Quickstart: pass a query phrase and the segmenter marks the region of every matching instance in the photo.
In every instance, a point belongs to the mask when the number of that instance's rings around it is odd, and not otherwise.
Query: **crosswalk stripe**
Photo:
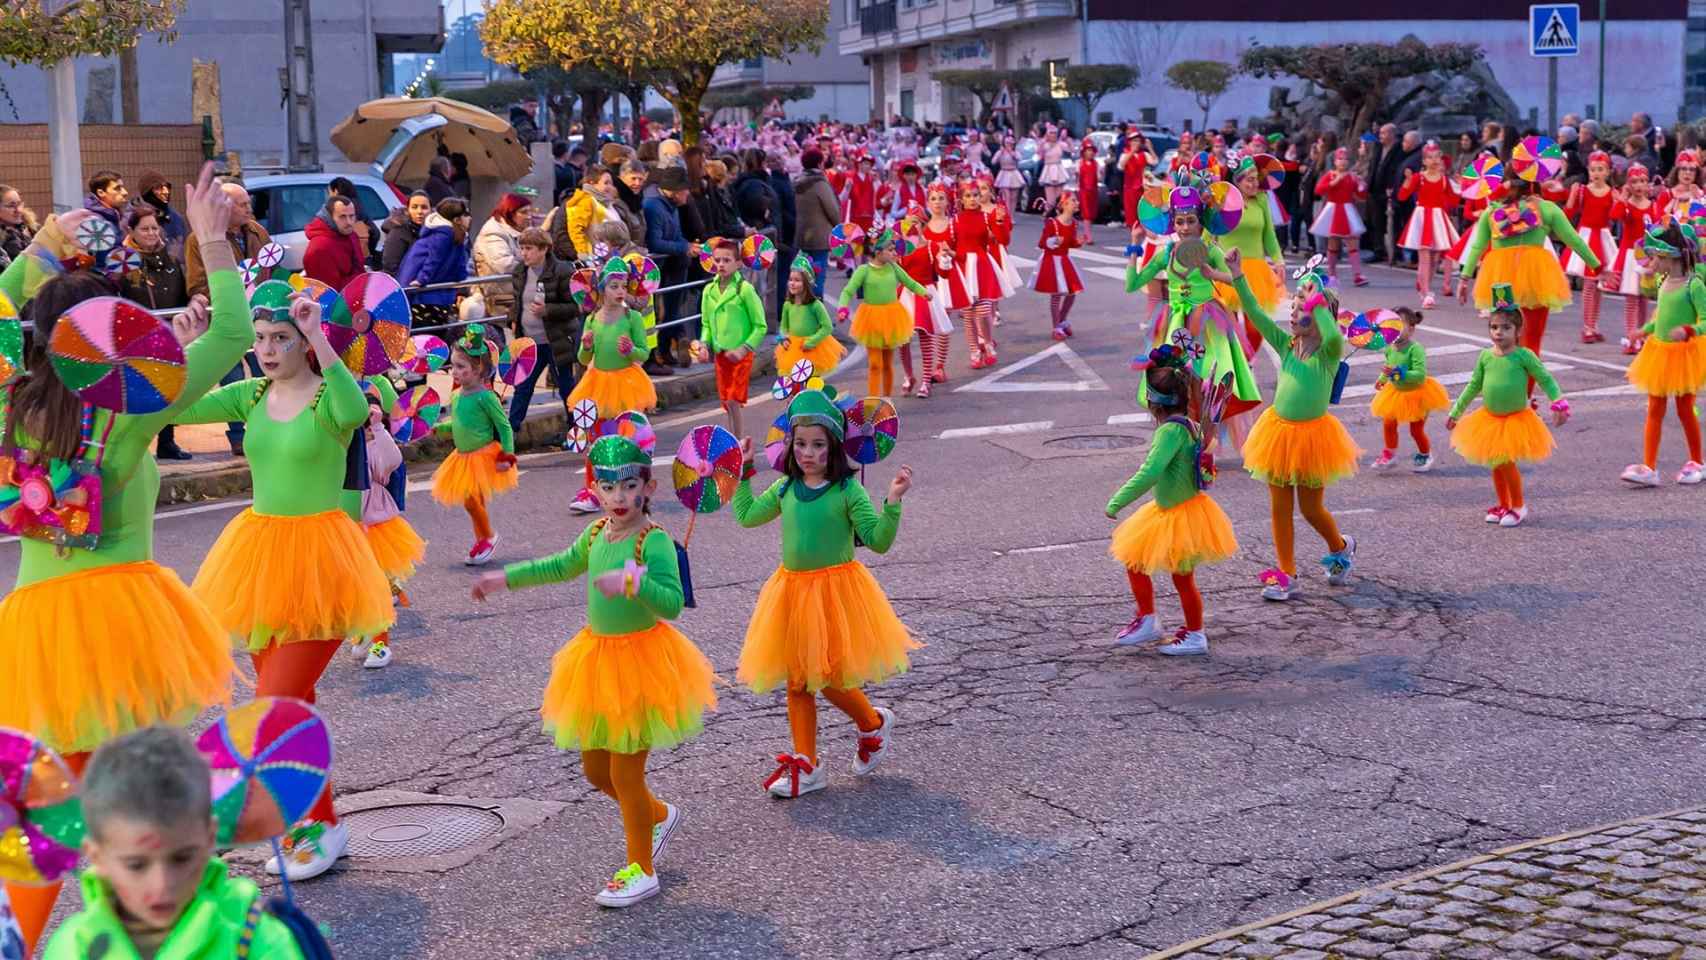
[[[1441,385],[1447,386],[1467,383],[1473,377],[1473,370],[1441,374],[1436,378]],[[1343,399],[1374,395],[1377,389],[1374,384],[1360,384],[1346,387],[1342,394]],[[1547,369],[1554,374],[1573,369],[1571,364],[1556,363],[1547,365]]]
[[[1438,346],[1427,347],[1428,360],[1442,356],[1467,353],[1478,353],[1482,348],[1473,344],[1461,343],[1451,343]],[[1384,352],[1361,351],[1347,361],[1352,366],[1383,364],[1385,360]]]

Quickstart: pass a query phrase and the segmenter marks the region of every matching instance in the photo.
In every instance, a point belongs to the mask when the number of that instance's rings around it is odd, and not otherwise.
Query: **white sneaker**
[[[1161,645],[1156,648],[1157,653],[1168,656],[1183,656],[1204,655],[1208,654],[1208,642],[1203,631],[1192,631],[1181,628],[1172,641]]]
[[[591,514],[600,512],[601,508],[596,497],[589,488],[584,488],[577,493],[568,506],[569,512],[577,514]]]
[[[1499,522],[1500,527],[1517,527],[1529,516],[1530,508],[1526,506],[1507,510]]]
[[[1345,546],[1342,550],[1328,555],[1323,561],[1328,573],[1327,581],[1330,585],[1341,586],[1349,582],[1349,578],[1356,550],[1356,542],[1353,536],[1344,535]]]
[[[1621,479],[1637,486],[1650,487],[1656,487],[1662,482],[1656,470],[1640,462],[1627,466],[1621,475]]]
[[[283,874],[291,881],[302,881],[314,878],[328,871],[346,852],[348,840],[348,826],[342,823],[330,826],[314,821],[305,821],[292,828],[285,838]],[[270,875],[278,875],[281,871],[279,859],[277,855],[266,862],[265,871]]]
[[[1431,471],[1434,464],[1434,458],[1432,454],[1423,454],[1417,453],[1412,458],[1412,464],[1411,469],[1413,473],[1423,473]]]
[[[803,754],[782,754],[777,757],[779,766],[763,784],[771,796],[782,799],[792,799],[823,789],[827,786],[827,775],[821,765],[814,765]]]
[[[616,873],[601,891],[595,895],[595,900],[600,906],[618,909],[628,907],[657,895],[662,889],[655,875],[646,874],[637,864],[632,863]]]
[[[1149,614],[1136,617],[1116,635],[1116,645],[1123,646],[1135,645],[1155,640],[1163,636],[1156,614]]]
[[[1696,485],[1706,480],[1706,467],[1695,461],[1688,461],[1676,476],[1676,482],[1681,485]]]
[[[863,776],[874,770],[891,748],[889,741],[895,724],[895,718],[891,710],[884,707],[876,707],[875,711],[883,723],[874,731],[857,731],[856,753],[852,766],[853,774]]]
[[[1498,524],[1509,510],[1501,505],[1495,505],[1487,509],[1484,518],[1485,522],[1491,524]]]
[[[1383,450],[1380,454],[1370,465],[1371,469],[1378,470],[1383,470],[1391,466],[1394,461],[1394,456],[1393,451],[1387,450]]]
[[[360,640],[351,644],[349,648],[352,658],[358,662],[362,662],[367,658],[372,641],[370,640]]]
[[[652,846],[651,851],[654,862],[654,870],[656,861],[660,856],[681,819],[678,809],[672,804],[666,803],[666,818],[661,822],[654,825],[652,835]]]
[[[389,666],[392,660],[392,652],[387,641],[375,641],[369,646],[367,655],[362,666],[367,669],[381,669]]]

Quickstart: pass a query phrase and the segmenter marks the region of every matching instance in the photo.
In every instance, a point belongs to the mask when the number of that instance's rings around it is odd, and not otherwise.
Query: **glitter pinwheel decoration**
[[[77,779],[58,754],[30,734],[10,728],[0,728],[0,880],[23,886],[42,886],[59,882],[76,868],[85,827],[79,802]]]

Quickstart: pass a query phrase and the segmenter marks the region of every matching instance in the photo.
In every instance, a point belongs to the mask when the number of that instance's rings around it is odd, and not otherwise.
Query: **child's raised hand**
[[[837,308],[837,322],[845,322],[849,319],[851,311],[847,306],[842,306]]]
[[[1458,422],[1457,417],[1448,417],[1446,421],[1446,427],[1448,431],[1454,430]]]
[[[601,592],[606,598],[614,598],[624,593],[626,575],[624,570],[611,570],[593,579],[593,586]]]
[[[904,496],[909,490],[912,484],[912,468],[908,465],[903,465],[891,482],[886,500],[897,504],[901,502]]]
[[[619,352],[625,355],[632,354],[634,347],[634,342],[628,335],[621,335],[618,340],[618,346]]]
[[[753,459],[753,439],[749,436],[740,438],[739,447],[743,461],[750,463]]]
[[[592,349],[594,340],[594,335],[592,330],[588,329],[583,334],[581,340],[581,349],[588,350]]]
[[[472,589],[472,597],[475,601],[484,602],[489,596],[508,591],[507,580],[504,571],[491,571],[483,574],[476,580]]]
[[[1225,275],[1234,280],[1243,275],[1241,251],[1234,247],[1224,253],[1226,268]],[[1212,275],[1209,270],[1205,267],[1204,275]]]

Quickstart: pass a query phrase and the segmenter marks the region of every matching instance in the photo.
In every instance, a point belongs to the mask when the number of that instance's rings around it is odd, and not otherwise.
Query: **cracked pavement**
[[[343,958],[805,957],[1091,960],[1140,954],[1523,841],[1700,803],[1706,795],[1706,713],[1695,578],[1705,526],[1698,489],[1624,490],[1615,476],[1639,448],[1640,397],[1582,397],[1553,461],[1526,473],[1533,518],[1515,531],[1483,524],[1489,477],[1450,454],[1441,422],[1431,429],[1441,463],[1430,476],[1360,474],[1326,499],[1361,545],[1352,585],[1329,589],[1314,559],[1321,542],[1299,523],[1302,599],[1284,606],[1259,600],[1255,575],[1272,563],[1266,492],[1228,463],[1214,489],[1242,541],[1238,557],[1201,575],[1213,656],[1179,661],[1110,643],[1131,612],[1124,575],[1106,555],[1105,499],[1138,465],[1142,447],[1037,458],[989,438],[931,440],[943,430],[1053,419],[1052,436],[1129,432],[1104,423],[1131,410],[1131,325],[1139,307],[1111,278],[1090,276],[1070,345],[1111,387],[1105,391],[1009,393],[939,391],[932,401],[900,400],[903,440],[895,459],[871,468],[868,485],[878,496],[900,461],[917,471],[895,550],[865,559],[923,642],[911,672],[871,693],[900,718],[892,757],[870,778],[851,777],[852,728],[831,709],[819,712],[830,789],[790,804],[768,800],[759,785],[788,736],[782,698],[751,696],[731,681],[755,593],[778,561],[778,530],[741,531],[726,513],[698,520],[691,548],[699,605],[680,622],[728,682],[702,737],[650,760],[653,789],[681,807],[685,821],[660,864],[662,896],[626,913],[600,912],[590,897],[621,863],[618,813],[540,733],[536,711],[553,652],[583,623],[584,585],[526,591],[480,607],[468,600],[467,519],[412,492],[407,517],[433,544],[397,629],[393,667],[367,672],[340,656],[319,689],[336,740],[339,795],[389,788],[444,797],[517,797],[566,803],[562,812],[458,869],[435,873],[388,873],[354,860],[298,891]],[[562,455],[526,459],[520,492],[495,504],[500,563],[561,550],[584,523],[562,510],[581,471]],[[157,553],[188,578],[232,512],[218,509],[160,520]],[[1616,350],[1571,343],[1574,309],[1554,321],[1547,348],[1584,357],[1563,379],[1570,391],[1617,385]],[[1049,347],[1043,298],[1022,293],[999,330],[1004,364]],[[1346,295],[1353,309],[1411,302],[1408,276],[1375,269],[1371,286]],[[1365,449],[1379,442],[1362,400],[1336,409]],[[1480,332],[1465,309],[1430,312],[1429,327]],[[666,495],[656,517],[679,536],[687,514]],[[1009,379],[1059,380],[1071,371],[1047,361]],[[1177,602],[1164,582],[1158,591],[1163,623],[1178,626]],[[951,388],[972,381],[957,339]],[[661,428],[660,452],[672,452],[686,423]],[[13,573],[17,547],[0,545],[0,576]],[[777,414],[772,404],[748,415],[756,432]],[[1673,428],[1664,467],[1682,459]],[[1595,895],[1624,896],[1596,879]]]

